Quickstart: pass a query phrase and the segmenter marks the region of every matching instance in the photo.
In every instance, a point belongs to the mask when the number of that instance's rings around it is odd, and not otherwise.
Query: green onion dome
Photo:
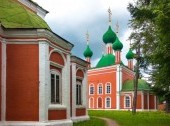
[[[126,58],[129,59],[133,59],[134,58],[134,54],[130,48],[127,54],[126,53]]]
[[[103,36],[103,41],[105,44],[110,43],[114,43],[116,39],[116,35],[113,31],[111,27],[110,25],[107,31]]]
[[[88,44],[86,48],[86,49],[83,54],[84,54],[85,57],[90,57],[94,54],[93,53],[90,48]]]
[[[113,44],[112,47],[115,51],[120,50],[122,50],[123,46],[123,44],[119,41],[118,36],[116,40]]]

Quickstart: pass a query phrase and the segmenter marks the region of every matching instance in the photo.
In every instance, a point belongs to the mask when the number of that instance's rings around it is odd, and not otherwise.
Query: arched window
[[[98,84],[98,94],[103,94],[103,88],[102,84]]]
[[[61,103],[61,76],[59,72],[55,70],[54,70],[52,71],[51,72],[51,103],[53,104],[57,104]]]
[[[105,107],[107,108],[111,108],[111,99],[112,98],[108,97],[106,99]]]
[[[98,108],[102,108],[102,99],[103,98],[99,97],[97,103],[98,101]]]
[[[90,95],[94,94],[94,84],[90,84],[89,93]]]
[[[130,96],[125,96],[125,97],[124,101],[125,105],[124,107],[127,108],[131,108],[131,100]]]
[[[94,98],[92,97],[90,98],[89,99],[89,108],[94,108]]]
[[[106,94],[111,94],[111,84],[110,83],[106,83],[106,85],[105,90]]]
[[[76,84],[76,105],[81,105],[82,103],[82,86],[81,82],[78,81]]]

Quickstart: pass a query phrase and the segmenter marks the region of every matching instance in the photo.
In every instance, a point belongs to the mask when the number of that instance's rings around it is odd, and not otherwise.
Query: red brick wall
[[[154,95],[150,94],[149,97],[149,107],[150,109],[154,109]]]
[[[48,120],[57,120],[66,119],[66,110],[48,110]]]
[[[81,77],[82,77],[83,79],[84,75],[82,70],[78,70],[76,74],[76,76]]]
[[[58,53],[57,52],[53,52],[50,57],[50,61],[52,61],[59,64],[64,66],[64,60],[62,56]]]
[[[94,99],[94,109],[97,109],[97,105],[98,97],[101,97],[102,99],[102,104],[103,102],[102,107],[104,110],[105,106],[105,99],[106,97],[110,97],[111,99],[111,107],[112,109],[116,109],[116,69],[115,69],[111,68],[113,69],[108,69],[104,70],[97,72],[99,71],[88,73],[88,85],[92,84],[93,82],[94,86],[95,94],[93,95],[89,95],[88,99],[88,101],[90,97],[93,97]],[[105,86],[107,82],[110,82],[111,84],[111,93],[113,94],[105,94]],[[101,83],[103,84],[103,93],[102,95],[98,95],[97,93],[98,89],[98,84]],[[88,95],[89,93],[89,86],[88,88]],[[98,74],[100,73],[105,73],[103,74]]]
[[[86,109],[84,108],[76,108],[76,116],[84,116],[86,112]]]
[[[139,109],[141,109],[142,104],[141,101],[141,94],[140,92],[137,96],[137,104],[136,108]]]
[[[2,43],[0,41],[0,85],[1,83],[1,71],[2,59]],[[0,87],[0,108],[1,108],[1,85]],[[0,115],[0,121],[1,119],[1,114]],[[0,113],[1,113],[1,109],[0,109]]]
[[[14,45],[11,44],[7,45],[7,85],[6,90],[7,88],[6,97],[6,120],[9,121],[38,121],[39,119],[39,59],[39,54],[38,45]]]
[[[148,102],[147,97],[147,93],[145,93],[144,96],[144,109],[148,109],[148,103],[147,100]]]

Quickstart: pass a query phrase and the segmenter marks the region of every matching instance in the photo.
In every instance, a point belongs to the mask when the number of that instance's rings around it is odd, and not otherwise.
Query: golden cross
[[[116,27],[116,32],[118,35],[119,29],[119,24],[117,20]]]
[[[89,44],[89,34],[87,30],[86,36],[87,44]]]
[[[109,22],[111,22],[111,17],[112,13],[110,8],[110,6],[108,10],[109,16]]]

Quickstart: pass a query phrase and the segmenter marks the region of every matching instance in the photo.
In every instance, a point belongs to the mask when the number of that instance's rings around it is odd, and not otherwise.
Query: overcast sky
[[[74,44],[74,47],[72,51],[72,54],[84,59],[83,52],[85,50],[86,46],[86,35],[87,29],[90,35],[90,48],[92,49],[93,53],[92,62],[92,66],[95,66],[98,61],[101,57],[102,53],[104,50],[105,46],[102,40],[102,38],[103,34],[107,31],[108,27],[108,10],[109,6],[112,12],[112,28],[115,32],[115,25],[118,20],[120,27],[118,36],[120,40],[123,44],[124,46],[122,52],[122,59],[125,64],[127,64],[127,62],[125,56],[129,48],[129,41],[127,41],[128,37],[130,34],[130,29],[128,29],[128,20],[130,19],[130,15],[128,11],[127,10],[127,6],[129,2],[133,2],[133,0],[33,0],[36,2],[45,9],[49,11],[49,13],[45,18],[46,21],[54,32],[62,37],[67,40]]]

